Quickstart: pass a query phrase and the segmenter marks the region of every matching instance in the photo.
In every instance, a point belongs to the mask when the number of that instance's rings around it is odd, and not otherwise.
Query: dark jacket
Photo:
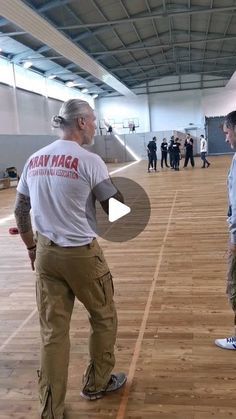
[[[193,140],[191,137],[188,143],[186,139],[185,142],[185,144],[184,145],[186,149],[186,154],[190,154],[189,155],[193,154]]]
[[[163,142],[161,144],[161,151],[164,152],[168,152],[168,144]]]
[[[150,153],[151,154],[157,153],[156,152],[157,149],[156,142],[152,140],[152,141],[149,142],[147,146],[148,149]]]
[[[178,142],[174,142],[172,146],[172,152],[175,156],[176,155],[180,154],[180,143]]]

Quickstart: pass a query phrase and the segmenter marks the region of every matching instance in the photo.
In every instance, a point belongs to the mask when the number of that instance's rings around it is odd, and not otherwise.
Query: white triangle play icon
[[[131,212],[131,210],[128,206],[113,198],[110,198],[109,201],[109,214],[108,218],[110,222],[113,222],[117,220]]]

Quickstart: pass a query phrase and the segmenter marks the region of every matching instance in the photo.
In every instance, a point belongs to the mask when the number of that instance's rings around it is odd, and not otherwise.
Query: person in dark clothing
[[[186,151],[185,158],[184,167],[185,169],[188,165],[189,159],[193,168],[195,164],[194,162],[193,153],[193,140],[190,135],[191,134],[187,134],[187,135],[184,146]]]
[[[111,125],[109,125],[108,130],[109,133],[112,134],[113,129]]]
[[[165,161],[165,166],[168,167],[169,167],[168,163],[167,162],[168,146],[166,138],[163,138],[163,140],[161,144],[161,166],[163,169],[163,161]]]
[[[148,172],[152,171],[150,170],[153,169],[153,164],[151,160],[151,156],[150,152],[149,147],[148,147],[151,141],[150,140],[147,146],[147,150],[148,162]]]
[[[177,171],[179,171],[180,152],[180,143],[178,138],[175,138],[174,142],[172,146],[173,160],[173,169]]]
[[[149,157],[148,168],[148,172],[150,172],[150,167],[153,167],[155,172],[156,170],[157,172],[156,168],[157,164],[157,156],[156,152],[157,148],[156,143],[156,137],[153,137],[152,141],[149,142],[147,147],[149,151]]]
[[[169,157],[170,165],[172,169],[174,168],[173,165],[173,152],[172,147],[174,143],[174,136],[171,136],[170,142],[168,147]]]

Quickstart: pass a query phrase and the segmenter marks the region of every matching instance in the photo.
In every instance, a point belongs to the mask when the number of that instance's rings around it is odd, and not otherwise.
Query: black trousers
[[[179,153],[177,154],[173,154],[173,167],[175,170],[179,170],[179,166],[180,158]]]
[[[174,159],[173,152],[171,151],[170,150],[169,155],[170,166],[173,167]]]
[[[163,169],[163,161],[165,162],[165,166],[168,167],[169,167],[167,161],[167,151],[162,151],[161,160],[161,166]]]
[[[148,158],[149,159],[148,166],[148,170],[150,170],[150,167],[154,168],[154,170],[156,170],[157,162],[157,157],[156,153],[149,153]]]
[[[193,168],[195,165],[193,156],[192,152],[190,155],[190,153],[186,153],[184,165],[184,167],[188,167],[187,166],[190,159],[191,165]]]

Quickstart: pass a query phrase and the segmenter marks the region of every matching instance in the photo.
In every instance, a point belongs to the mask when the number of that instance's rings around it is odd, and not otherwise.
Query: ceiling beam
[[[106,46],[95,33],[95,32],[104,31],[104,29],[104,28],[100,28],[96,29],[98,30],[93,31],[89,28],[86,28],[87,33],[86,31],[85,33],[94,34],[94,37],[105,50],[109,50],[108,49]],[[70,6],[66,6],[66,9],[75,20],[76,21],[80,24],[84,22],[81,21],[81,18],[72,10]],[[80,37],[84,34],[80,34],[75,37],[74,36],[73,42],[78,43],[76,42],[82,38]],[[102,13],[100,9],[94,1],[95,0],[91,0],[94,4],[100,14]],[[114,57],[115,62],[119,63],[117,64],[119,65],[121,64],[120,60],[116,57]],[[105,20],[107,18],[102,14],[102,16]],[[121,43],[122,46],[125,47],[124,43]],[[100,64],[98,61],[98,56],[97,59],[98,65]],[[105,29],[108,29],[108,27],[105,28]],[[113,30],[114,32],[116,31],[114,30]]]
[[[72,0],[50,0],[38,8],[33,8],[36,10],[42,13],[56,8],[67,4],[71,3]]]
[[[141,64],[140,62],[140,66],[143,68],[161,67],[163,66],[179,64],[188,64],[189,60],[188,59],[184,60],[170,61],[157,64],[155,66],[152,64]],[[195,59],[191,59],[191,63],[201,62],[204,61],[208,62],[209,61],[215,61],[220,60],[235,59],[236,61],[236,54],[234,55],[229,55],[217,57],[211,57]],[[122,65],[124,66],[109,68],[109,71],[118,71],[122,70],[131,69],[135,70],[139,68],[140,67],[129,65],[130,66]]]
[[[138,43],[141,44],[142,44],[142,38],[141,38],[138,30],[135,24],[136,23],[132,23],[132,27],[138,40]],[[129,12],[128,11],[122,0],[119,0],[122,7],[125,12],[127,17],[130,18]],[[135,58],[133,54],[130,54],[133,60],[137,65],[139,67],[139,63],[137,59]],[[149,59],[155,64],[150,56],[149,51],[145,51],[145,53],[148,59]],[[117,31],[114,29],[112,29],[113,31],[118,37]],[[145,75],[145,73],[141,66],[140,67],[140,71],[142,71]],[[118,38],[121,40],[122,44],[123,42],[120,37]],[[126,48],[126,45],[125,46]]]
[[[221,37],[211,38],[207,38],[196,40],[181,41],[172,43],[168,43],[159,45],[149,45],[138,47],[131,47],[131,49],[128,45],[125,49],[118,49],[106,51],[103,51],[91,53],[94,56],[102,54],[104,55],[109,54],[114,54],[138,51],[149,49],[158,49],[172,47],[176,47],[184,45],[194,44],[201,43],[215,42],[222,41],[227,41],[236,40],[236,35],[229,35],[231,36]]]
[[[196,68],[194,65],[191,72],[189,72],[189,62],[186,62],[185,66],[183,67],[178,67],[177,70],[175,69],[176,74],[181,74],[185,73],[190,74],[200,74],[203,72],[211,72],[211,70],[218,72],[224,71],[222,72],[232,71],[236,68],[236,63],[234,67],[233,65],[226,68],[223,63],[221,66],[217,66],[213,63],[207,66],[202,68],[202,67],[197,66]],[[163,77],[174,74],[173,73],[174,67],[172,67],[172,70],[164,72],[164,75],[160,70],[158,71],[153,70],[148,72],[148,76],[146,73],[144,79],[146,80],[147,78],[151,80],[153,78],[160,77],[164,78]],[[132,76],[123,77],[123,80],[128,81],[130,81],[144,77],[142,76],[144,75],[137,70]]]
[[[142,21],[154,19],[158,19],[169,18],[177,16],[200,14],[212,13],[231,12],[236,10],[236,5],[232,6],[218,7],[213,8],[205,7],[192,7],[191,9],[187,8],[183,10],[166,10],[166,12],[162,11],[163,12],[157,13],[148,14],[145,16],[139,16],[128,18],[123,19],[111,20],[107,22],[88,23],[84,24],[68,25],[58,27],[58,29],[64,30],[68,29],[85,28],[90,27],[109,26],[125,24],[129,23]]]
[[[189,77],[189,73],[183,72],[178,73],[174,72],[170,74],[161,75],[150,77],[147,74],[147,77],[145,78],[138,77],[126,78],[122,80],[129,82],[128,81],[140,80],[138,81],[144,82],[147,80],[151,81],[152,80],[156,80],[161,78],[175,76],[180,74],[181,75],[188,75]],[[219,70],[215,70],[203,71],[199,72],[197,71],[190,73],[193,74],[197,74],[195,75],[204,74],[221,73],[230,74],[233,72],[235,67],[229,68],[230,67],[223,69]]]
[[[225,87],[225,82],[223,86],[217,85],[201,87],[193,87],[189,88],[183,87],[182,89],[181,85],[179,89],[167,90],[158,90],[149,92],[149,95],[167,93],[180,92],[184,91],[197,90],[204,90],[213,88],[217,88]],[[120,95],[108,94],[103,94],[99,96],[101,97],[99,98],[113,98],[120,97]],[[137,96],[141,95],[145,95],[148,93],[144,92],[141,92],[143,93],[136,93]]]
[[[179,89],[163,90],[149,91],[149,93],[150,95],[155,94],[179,92],[182,91],[199,90],[203,90],[220,87],[224,87],[226,84],[227,79],[222,81],[223,86],[215,85],[211,86],[197,87],[192,87],[188,88],[183,86],[183,89],[181,86],[182,86],[180,83],[180,88]],[[138,95],[142,95],[147,93],[135,93]],[[109,96],[110,95],[105,96],[103,95],[100,97],[109,97]],[[117,97],[119,96],[113,95],[111,97]]]
[[[208,20],[206,29],[205,38],[207,38],[209,33],[210,27],[211,25],[212,15],[211,13],[208,17]],[[207,43],[205,43],[204,46],[202,55],[203,59],[205,56],[207,45]],[[213,1],[215,0],[211,0],[210,5],[211,8],[213,8]],[[202,69],[203,71],[204,62],[203,60],[202,65]],[[224,35],[225,37],[225,34]]]
[[[10,37],[22,35],[24,35],[27,33],[24,31],[16,31],[12,32],[0,33],[0,37],[6,37],[6,36]]]
[[[228,17],[228,19],[225,30],[224,31],[224,36],[226,36],[230,26],[233,20],[234,16],[233,13],[232,15]],[[220,55],[223,49],[223,47],[224,41],[222,41],[220,46],[218,50],[218,55]]]
[[[73,0],[53,0],[49,1],[45,4],[36,9],[35,7],[34,10],[36,10],[39,12],[43,12],[48,11],[66,4],[70,3]],[[9,23],[8,19],[4,18],[1,18],[0,21],[0,27],[9,24]],[[32,7],[31,5],[30,7]]]
[[[149,83],[149,89],[151,89],[154,87],[172,86],[176,85],[189,84],[201,83],[201,79],[197,80],[191,81],[180,81],[169,83],[156,84],[150,85]],[[223,78],[219,77],[217,78],[206,80],[203,79],[203,83],[205,82],[209,82],[224,81],[229,79],[224,77]],[[140,89],[144,89],[146,88],[146,84],[145,86],[136,86],[138,87],[133,86],[133,89],[137,90]]]
[[[151,22],[155,35],[155,37],[158,43],[160,42],[160,36],[159,32],[157,28],[157,23],[153,18]],[[145,0],[146,6],[149,14],[152,15],[152,11],[148,0]],[[161,53],[164,60],[167,61],[167,59],[166,55],[167,51],[165,51],[162,49],[161,48]],[[167,33],[169,33],[168,30]]]

